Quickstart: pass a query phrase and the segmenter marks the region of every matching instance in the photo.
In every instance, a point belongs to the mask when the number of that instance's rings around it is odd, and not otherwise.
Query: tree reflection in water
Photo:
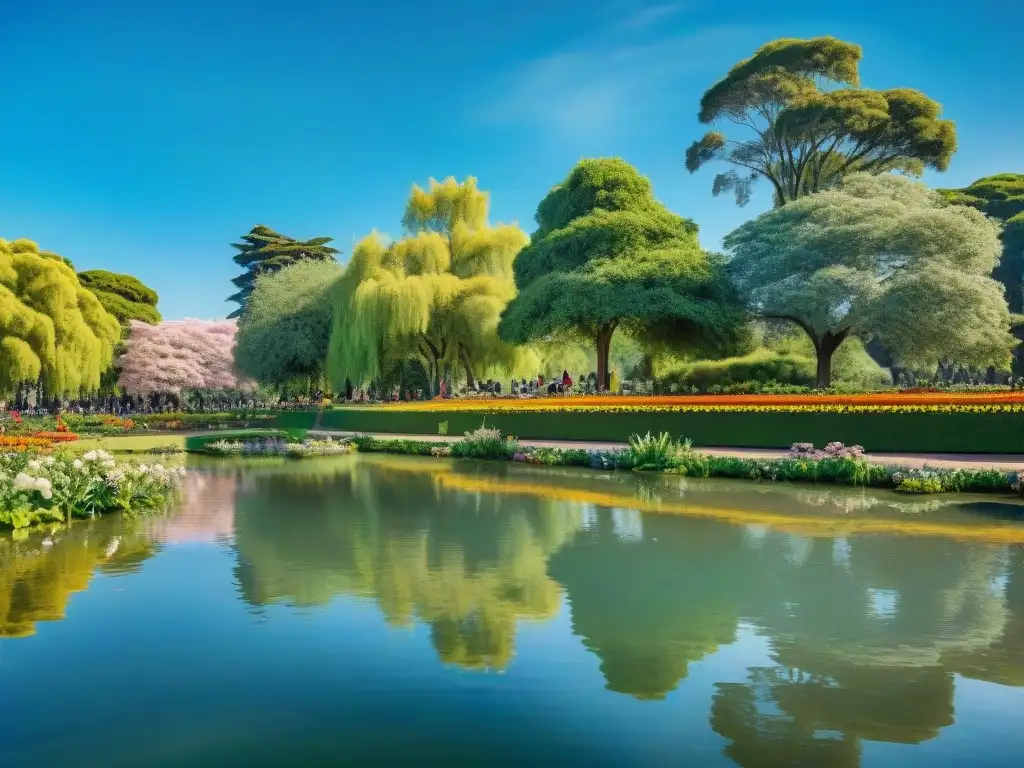
[[[35,633],[37,622],[63,620],[71,594],[86,589],[95,570],[116,575],[135,572],[157,549],[141,521],[121,516],[77,522],[68,528],[58,527],[46,532],[35,532],[19,540],[7,534],[0,536],[0,637],[28,637]]]
[[[408,627],[415,619],[427,623],[434,646],[441,660],[471,668],[504,668],[512,657],[517,620],[554,617],[559,605],[559,587],[547,574],[547,559],[582,525],[582,507],[553,509],[549,501],[460,492],[445,489],[430,472],[409,471],[409,465],[397,460],[377,460],[328,476],[310,471],[257,477],[252,492],[241,495],[236,512],[237,579],[244,599],[256,606],[280,601],[296,605],[320,605],[341,594],[376,600],[389,624]]]

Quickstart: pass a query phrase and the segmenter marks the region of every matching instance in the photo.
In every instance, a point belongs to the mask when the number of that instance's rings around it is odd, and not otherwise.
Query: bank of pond
[[[772,482],[814,482],[890,489],[903,494],[929,494],[961,492],[1021,495],[1024,474],[991,468],[908,467],[874,462],[865,457],[862,447],[833,442],[819,449],[809,443],[792,444],[788,455],[777,458],[755,458],[710,454],[696,450],[688,440],[676,440],[667,433],[632,435],[625,449],[593,449],[526,446],[495,428],[481,427],[452,442],[360,435],[336,439],[303,437],[303,431],[248,430],[186,438],[186,450],[222,456],[286,456],[294,459],[346,454],[354,450],[366,453],[382,453],[428,457],[508,461],[551,466],[575,466],[601,470],[656,472],[694,477],[743,479]]]

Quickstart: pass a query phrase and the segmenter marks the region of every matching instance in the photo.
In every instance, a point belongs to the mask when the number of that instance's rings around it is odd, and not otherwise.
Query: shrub
[[[183,469],[175,471],[158,464],[149,465],[115,461],[108,453],[95,450],[78,457],[64,453],[53,456],[35,456],[23,453],[0,454],[0,527],[21,528],[40,523],[65,521],[72,517],[90,517],[110,511],[133,512],[162,506],[171,494]]]
[[[651,470],[664,470],[670,467],[680,454],[691,451],[690,441],[678,442],[672,439],[666,431],[655,437],[649,431],[645,436],[633,435],[629,438],[629,445],[626,450],[628,462],[636,469]]]
[[[430,456],[433,448],[437,447],[436,443],[428,441],[421,441],[405,439],[381,439],[366,435],[356,435],[349,439],[349,442],[355,445],[358,451],[370,453],[377,452],[408,455]]]
[[[896,487],[896,491],[907,493],[927,494],[928,493],[938,493],[943,491],[943,484],[939,478],[931,477],[904,477]]]
[[[451,455],[457,458],[484,459],[511,459],[519,449],[518,441],[511,437],[503,437],[499,429],[490,429],[483,426],[472,432],[466,432],[462,438],[451,445]]]

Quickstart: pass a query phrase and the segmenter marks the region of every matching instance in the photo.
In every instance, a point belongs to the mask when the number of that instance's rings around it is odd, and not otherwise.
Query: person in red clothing
[[[567,394],[571,393],[571,390],[573,385],[573,381],[569,374],[568,374],[567,370],[564,370],[561,382],[562,388],[563,393]]]

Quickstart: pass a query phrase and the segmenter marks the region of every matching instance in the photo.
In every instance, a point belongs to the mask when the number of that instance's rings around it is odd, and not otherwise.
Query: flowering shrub
[[[327,439],[323,440],[306,440],[300,443],[288,443],[280,438],[269,437],[262,440],[257,439],[244,441],[221,440],[207,444],[204,450],[215,455],[230,456],[284,456],[294,458],[305,458],[319,456],[331,456],[348,454],[354,450],[354,446],[347,441]]]
[[[179,477],[185,471],[169,469],[158,463],[152,465],[117,462],[106,452],[95,450],[78,457],[67,454],[44,456],[25,453],[0,453],[0,527],[22,528],[39,523],[66,521],[72,517],[89,517],[112,511],[133,512],[162,506],[175,488]]]
[[[465,433],[464,437],[451,445],[451,455],[458,458],[487,459],[511,459],[519,449],[519,443],[513,436],[503,437],[499,429],[490,429],[483,426],[474,431]]]
[[[233,354],[238,324],[235,320],[209,321],[186,319],[152,325],[135,320],[131,321],[124,353],[117,359],[121,372],[118,383],[121,388],[132,394],[167,393],[179,393],[184,388],[255,390],[255,384],[239,375],[235,367]]]
[[[452,456],[452,451],[450,446],[445,445],[443,446],[436,446],[431,448],[430,453],[431,456],[439,458],[444,458]]]
[[[790,458],[817,460],[833,458],[848,458],[852,459],[861,458],[864,454],[864,448],[858,445],[846,446],[840,442],[831,442],[826,445],[824,449],[816,449],[812,443],[794,443],[791,447],[789,453]]]

